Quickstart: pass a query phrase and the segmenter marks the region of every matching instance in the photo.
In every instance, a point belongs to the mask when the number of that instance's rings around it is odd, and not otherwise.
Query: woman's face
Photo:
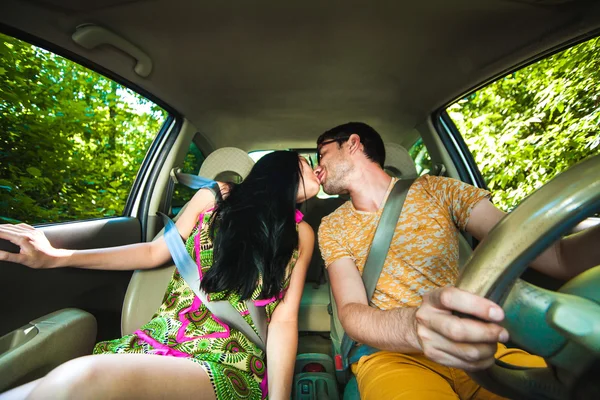
[[[302,180],[300,178],[297,198],[297,202],[301,203],[317,195],[320,189],[320,183],[317,176],[310,166],[308,162],[304,157],[300,156],[299,160],[302,173]]]

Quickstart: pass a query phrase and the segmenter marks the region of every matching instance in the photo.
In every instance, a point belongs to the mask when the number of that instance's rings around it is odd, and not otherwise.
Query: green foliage
[[[415,164],[418,176],[426,174],[430,172],[432,168],[432,162],[429,154],[421,138],[419,138],[415,143],[408,151]]]
[[[181,168],[182,172],[194,175],[198,175],[200,167],[205,158],[203,154],[193,142],[192,142],[186,155],[183,164]],[[174,188],[171,205],[175,214],[191,199],[196,192],[196,190],[187,187],[181,184],[177,184]]]
[[[503,78],[450,106],[448,112],[462,134],[493,194],[493,201],[505,210],[510,210],[529,194],[562,171],[579,161],[598,153],[600,144],[600,38],[595,38],[538,62]]]
[[[167,116],[166,112],[146,99],[110,80],[71,61],[8,36],[0,35],[0,221],[22,221],[30,223],[51,222],[121,215],[132,183],[149,146]]]

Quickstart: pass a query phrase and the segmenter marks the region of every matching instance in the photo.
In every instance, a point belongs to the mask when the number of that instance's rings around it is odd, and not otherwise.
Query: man
[[[491,204],[488,192],[450,178],[429,176],[420,177],[412,185],[406,198],[386,260],[372,299],[374,307],[368,305],[361,275],[382,209],[395,181],[383,171],[385,152],[381,137],[374,129],[363,123],[346,123],[326,132],[317,140],[319,165],[316,171],[326,194],[349,194],[351,199],[322,221],[319,231],[319,245],[327,268],[341,323],[349,336],[356,341],[383,350],[372,355],[363,357],[352,366],[362,399],[469,398],[493,399],[499,397],[478,386],[465,372],[487,368],[494,363],[494,356],[510,363],[525,366],[545,366],[543,359],[497,343],[508,341],[508,332],[498,324],[504,317],[503,310],[493,302],[452,287],[458,278],[458,230],[465,230],[480,241],[505,214]],[[559,241],[537,258],[531,266],[551,276],[567,279],[595,265],[594,260],[600,260],[600,250],[591,244],[600,237],[600,226]],[[451,311],[459,311],[476,317],[480,320],[455,317]],[[594,254],[588,253],[584,258],[575,248],[591,247]]]

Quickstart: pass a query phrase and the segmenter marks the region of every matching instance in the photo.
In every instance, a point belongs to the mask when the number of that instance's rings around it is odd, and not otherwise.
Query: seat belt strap
[[[355,350],[350,353],[348,357],[348,365],[351,365],[356,362],[360,360],[363,356],[367,356],[376,353],[380,351],[379,349],[364,344],[359,346],[355,348]]]
[[[182,183],[181,184],[194,190],[205,188],[211,191],[219,201],[222,199],[219,185],[216,181],[200,176],[186,173],[182,173],[180,168],[173,168],[170,172],[170,178],[168,182],[166,190],[167,196],[165,203],[161,208],[161,209],[170,211],[172,198],[176,184]]]
[[[258,332],[258,336],[262,341],[262,345],[261,349],[266,350],[266,346],[268,331],[268,326],[266,312],[266,308],[263,306],[256,306],[252,300],[246,300],[245,303],[251,317],[255,325]]]
[[[385,262],[407,194],[414,179],[400,179],[394,185],[385,204],[374,236],[372,242],[362,275],[362,278],[369,303],[371,304],[371,300]],[[350,358],[350,353],[354,348],[356,343],[344,332],[340,348],[344,370],[350,365],[350,359],[356,358],[354,355]],[[376,349],[369,347],[368,355],[376,352]]]
[[[227,301],[209,301],[207,295],[200,287],[200,277],[197,265],[188,254],[180,235],[172,219],[161,213],[165,227],[164,237],[174,262],[180,274],[203,304],[207,307],[212,314],[224,322],[229,326],[237,329],[262,350],[266,352],[267,324],[266,311],[264,307],[258,307],[250,300],[246,301],[246,305],[260,335],[259,336],[248,323],[232,305]],[[217,182],[198,177],[202,179],[189,179],[196,184],[202,183],[211,186],[194,187],[197,189],[204,187],[210,188],[212,191],[216,190],[216,195],[220,194]],[[197,176],[189,175],[190,177],[197,178]]]
[[[174,177],[175,183],[180,183],[192,189],[197,190],[203,188],[209,188],[214,189],[215,185],[219,186],[216,181],[200,176],[180,172],[178,169],[173,173]]]
[[[205,188],[211,190],[217,199],[222,200],[220,187],[216,181],[197,175],[183,173],[177,170],[178,171],[174,171],[176,181],[194,190]],[[265,308],[256,306],[253,301],[247,300],[245,303],[259,334],[259,338],[264,338],[266,343],[268,329],[267,328],[267,320]]]
[[[368,299],[370,303],[386,259],[408,191],[415,179],[408,179],[404,180],[400,179],[395,184],[384,206],[371,246],[363,271],[362,278]]]

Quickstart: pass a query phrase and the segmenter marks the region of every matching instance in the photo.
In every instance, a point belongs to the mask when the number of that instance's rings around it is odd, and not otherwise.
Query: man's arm
[[[541,272],[558,279],[567,280],[595,266],[600,264],[600,224],[572,235],[567,236],[556,242],[542,253],[531,263],[532,267]],[[498,209],[488,200],[480,200],[473,208],[465,230],[481,241],[485,239],[492,228],[505,216],[504,212]]]
[[[363,282],[353,260],[349,258],[343,258],[334,262],[328,267],[329,279],[337,307],[339,319],[346,332],[351,338],[360,343],[364,343],[379,349],[402,352],[420,352],[421,348],[415,333],[415,308],[398,309],[390,311],[383,311],[369,306]]]
[[[368,306],[365,289],[358,271],[351,258],[342,258],[329,265],[328,270],[330,282],[337,305],[340,322],[349,336],[358,342],[383,350],[411,353],[422,352],[429,358],[444,365],[469,370],[486,368],[492,364],[497,341],[506,341],[509,337],[507,331],[495,323],[489,323],[453,316],[452,310],[472,315],[486,321],[501,321],[504,316],[502,309],[490,301],[451,287],[434,290],[424,296],[422,305],[418,308],[402,308],[384,311]]]

